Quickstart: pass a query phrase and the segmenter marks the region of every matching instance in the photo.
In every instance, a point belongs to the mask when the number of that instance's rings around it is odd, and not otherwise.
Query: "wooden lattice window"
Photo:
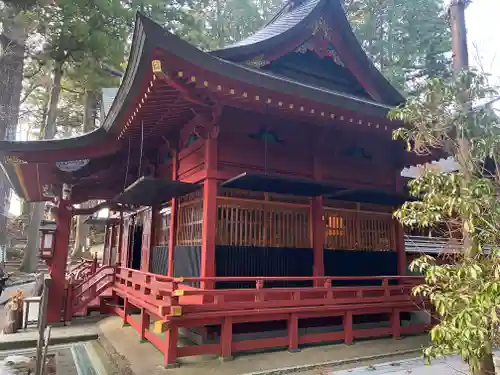
[[[310,247],[309,205],[305,205],[238,198],[218,197],[217,245],[242,246],[271,247],[304,248]]]
[[[178,211],[177,245],[182,246],[196,246],[201,245],[202,235],[203,204],[203,203],[203,202],[200,198],[180,204]]]
[[[171,208],[167,207],[158,212],[157,219],[155,224],[156,234],[156,246],[167,246],[169,243],[170,232]]]

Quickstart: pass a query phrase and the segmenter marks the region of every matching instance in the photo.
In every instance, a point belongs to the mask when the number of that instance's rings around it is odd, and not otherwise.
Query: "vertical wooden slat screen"
[[[177,235],[177,246],[194,246],[201,245],[202,235],[203,202],[201,199],[197,199],[179,204],[178,214]]]
[[[390,213],[373,212],[332,208],[325,208],[325,222],[326,226],[325,237],[325,248],[336,250],[365,250],[388,251],[396,251],[394,228],[395,222]]]
[[[129,236],[131,223],[131,219],[130,218],[126,218],[125,220],[124,218],[123,228],[122,245],[121,243],[122,249],[122,253],[121,251],[122,256],[121,263],[123,266],[128,267],[129,249]]]
[[[310,233],[309,226],[310,216],[309,205],[292,203],[287,203],[239,198],[217,197],[217,204],[218,217],[217,226],[217,244],[231,246],[275,247],[310,248]]]
[[[150,208],[143,212],[143,228],[141,248],[141,270],[145,272],[149,272],[150,248],[151,243],[152,221],[152,209]]]
[[[167,246],[169,242],[170,230],[170,224],[171,216],[170,211],[163,213],[159,213],[157,216],[157,220],[155,230],[156,228],[156,239],[155,244],[158,246]]]

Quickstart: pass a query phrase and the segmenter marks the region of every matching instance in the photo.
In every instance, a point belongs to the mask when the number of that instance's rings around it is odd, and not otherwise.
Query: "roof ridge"
[[[269,21],[260,28],[261,29],[271,25],[282,17],[304,6],[305,6],[308,1],[309,0],[288,0],[284,2],[284,3],[277,13],[272,17],[270,21]],[[290,5],[294,5],[294,3],[297,3],[294,7],[289,9]]]

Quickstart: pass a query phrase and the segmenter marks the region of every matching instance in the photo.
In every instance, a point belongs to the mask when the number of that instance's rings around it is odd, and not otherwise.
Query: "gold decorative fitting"
[[[182,307],[180,306],[171,306],[170,311],[171,315],[175,317],[178,317],[182,316]]]
[[[204,81],[203,85],[204,83],[204,87],[208,87],[209,86],[209,82],[208,81]]]
[[[284,102],[279,101],[278,104],[279,107],[282,107],[283,103]]]
[[[235,90],[234,89],[230,89],[230,94],[233,95],[235,94]]]
[[[196,77],[195,76],[191,76],[191,82],[196,82]]]
[[[259,95],[256,95],[255,98],[256,101],[259,101],[260,99]]]
[[[221,91],[222,90],[222,86],[221,85],[217,85],[217,91]]]
[[[183,73],[184,72],[180,71],[177,73],[178,77],[183,77]]]
[[[153,73],[161,73],[162,71],[162,65],[160,60],[153,60],[152,63],[152,69]]]
[[[246,98],[248,96],[247,92],[243,92],[242,96]]]

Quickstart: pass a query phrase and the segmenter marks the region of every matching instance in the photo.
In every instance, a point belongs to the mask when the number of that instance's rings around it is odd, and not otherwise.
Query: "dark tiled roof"
[[[322,0],[306,0],[295,9],[290,12],[285,12],[283,7],[282,10],[274,20],[249,37],[241,41],[227,47],[228,48],[239,47],[261,42],[274,37],[291,29],[308,17],[315,8]]]

